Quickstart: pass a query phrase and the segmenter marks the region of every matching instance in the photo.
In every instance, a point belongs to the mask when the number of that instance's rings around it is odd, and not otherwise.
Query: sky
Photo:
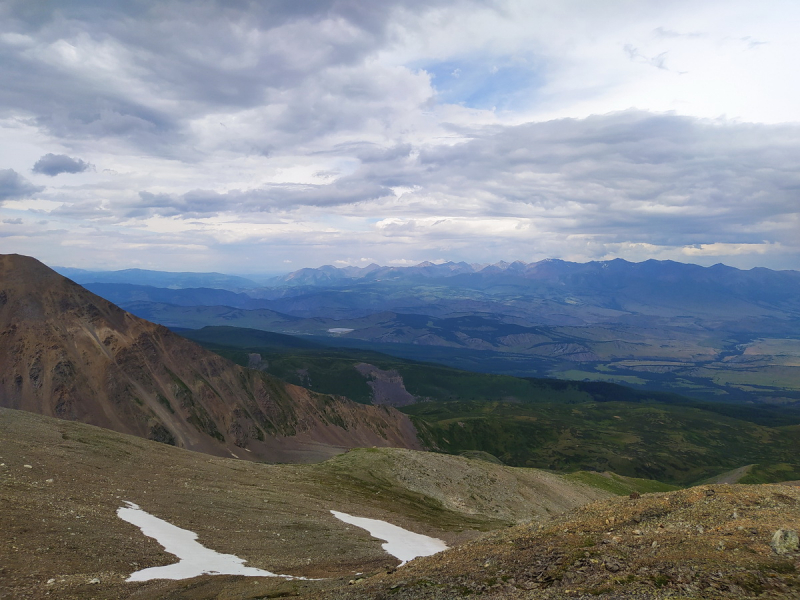
[[[772,0],[635,0],[303,0],[71,0],[67,2],[0,1],[0,253],[30,254],[50,265],[98,269],[144,268],[161,270],[273,273],[323,265],[410,265],[426,260],[480,263],[557,258],[574,261],[667,259],[709,265],[720,262],[742,268],[800,269],[800,80],[798,74],[800,2]]]

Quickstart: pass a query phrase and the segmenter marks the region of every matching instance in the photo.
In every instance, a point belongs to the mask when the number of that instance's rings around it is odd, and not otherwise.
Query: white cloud
[[[761,243],[739,244],[721,243],[718,242],[709,244],[700,244],[696,246],[690,246],[682,248],[682,253],[688,256],[732,256],[754,254],[763,255],[769,252],[775,246],[780,246],[780,244],[772,243]]]
[[[436,256],[478,262],[535,258],[664,257],[800,267],[797,160],[800,156],[800,81],[791,75],[800,47],[793,25],[800,13],[798,3],[774,0],[756,6],[745,1],[605,2],[537,0],[271,3],[167,2],[109,3],[101,12],[78,0],[58,7],[12,1],[0,5],[0,133],[9,142],[0,149],[0,195],[3,199],[0,251],[27,251],[52,262],[69,258],[76,264],[130,267],[130,248],[137,248],[137,260],[183,269],[213,261],[217,270],[230,270],[243,253],[267,270],[290,259],[296,265],[338,261],[420,261]],[[47,155],[62,162],[30,171]],[[39,232],[27,223],[48,220]]]

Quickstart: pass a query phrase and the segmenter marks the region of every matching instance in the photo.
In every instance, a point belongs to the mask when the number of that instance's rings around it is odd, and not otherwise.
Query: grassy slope
[[[544,403],[428,402],[405,407],[404,411],[411,415],[429,445],[451,452],[474,449],[487,451],[509,464],[565,471],[579,470],[610,471],[627,476],[648,478],[680,485],[690,484],[727,470],[751,463],[770,465],[781,463],[796,464],[796,448],[800,446],[800,436],[795,428],[773,428],[684,406],[649,403],[594,402],[566,405]]]

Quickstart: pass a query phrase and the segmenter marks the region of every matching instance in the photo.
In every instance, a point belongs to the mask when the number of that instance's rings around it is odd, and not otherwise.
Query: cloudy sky
[[[418,263],[423,260],[532,261],[550,257],[581,261],[620,257],[800,269],[800,79],[798,75],[800,2],[769,0],[604,0],[259,0],[71,0],[67,2],[0,0],[0,252],[31,254],[51,265],[251,273],[288,271],[305,266]]]

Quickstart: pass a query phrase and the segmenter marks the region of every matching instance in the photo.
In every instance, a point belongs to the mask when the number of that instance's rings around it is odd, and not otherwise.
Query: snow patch
[[[287,579],[306,579],[287,575],[281,575],[260,569],[244,566],[245,560],[231,554],[221,554],[205,547],[196,541],[197,534],[175,526],[144,511],[137,505],[131,502],[124,502],[128,506],[117,509],[117,515],[123,520],[139,527],[143,534],[156,540],[164,547],[165,551],[176,556],[180,559],[178,563],[164,566],[148,568],[132,573],[126,581],[147,581],[155,579],[164,579],[179,580],[192,578],[203,574],[216,575],[236,575],[266,577],[279,577]]]
[[[332,510],[330,511],[335,517],[344,522],[366,530],[374,537],[386,541],[382,546],[385,551],[402,561],[400,566],[417,557],[433,555],[449,548],[443,540],[415,533],[381,520],[352,516],[348,514]]]

